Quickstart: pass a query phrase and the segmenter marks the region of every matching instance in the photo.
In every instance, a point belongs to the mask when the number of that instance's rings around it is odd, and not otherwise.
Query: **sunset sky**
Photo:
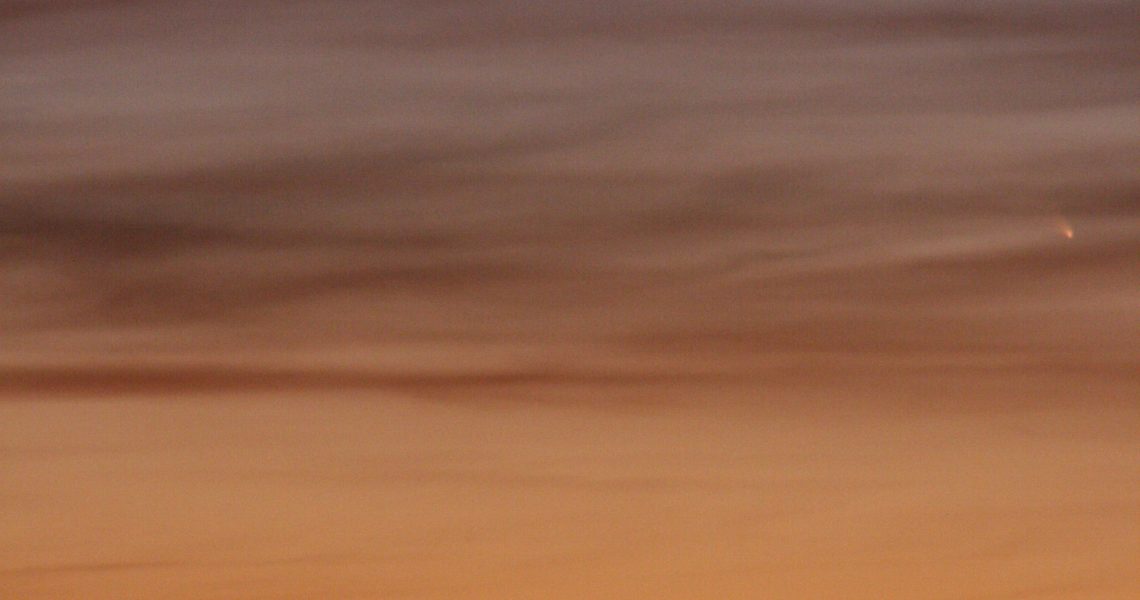
[[[1136,599],[1140,591],[1140,11],[1129,0],[603,1],[0,0],[0,599],[816,599]]]

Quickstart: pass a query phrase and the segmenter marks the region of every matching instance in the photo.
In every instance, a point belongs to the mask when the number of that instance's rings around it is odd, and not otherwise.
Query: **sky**
[[[1123,1],[737,1],[166,1],[0,0],[0,595],[24,599],[177,598],[1134,598],[1140,591],[1140,436],[1140,50],[1135,3]]]

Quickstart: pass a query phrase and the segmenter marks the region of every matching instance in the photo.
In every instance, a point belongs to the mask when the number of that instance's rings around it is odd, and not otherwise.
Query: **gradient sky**
[[[0,596],[30,600],[62,598],[1136,598],[1140,591],[1140,198],[1140,16],[1134,2],[887,0],[487,2],[0,0]]]

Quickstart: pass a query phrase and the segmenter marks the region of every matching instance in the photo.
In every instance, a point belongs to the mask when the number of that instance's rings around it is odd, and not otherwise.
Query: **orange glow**
[[[1136,0],[762,0],[387,0],[278,0],[249,2],[0,0],[0,600],[1091,600],[1140,599],[1140,335],[1136,307],[1140,244],[1135,162],[1140,153]]]

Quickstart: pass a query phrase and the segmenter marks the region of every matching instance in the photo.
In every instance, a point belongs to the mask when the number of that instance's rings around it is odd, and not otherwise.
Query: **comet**
[[[1074,236],[1074,230],[1072,225],[1065,217],[1057,217],[1055,220],[1055,226],[1058,232],[1067,239],[1072,239]]]

